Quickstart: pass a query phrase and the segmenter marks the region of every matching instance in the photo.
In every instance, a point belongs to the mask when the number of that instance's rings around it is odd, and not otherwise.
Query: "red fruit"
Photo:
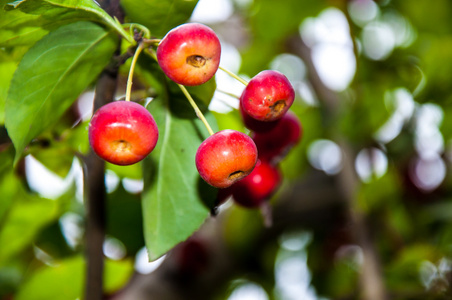
[[[289,110],[279,121],[274,128],[264,133],[255,132],[252,137],[259,151],[259,157],[261,160],[270,161],[275,164],[282,159],[287,154],[290,149],[300,141],[302,134],[302,126],[297,116]]]
[[[178,270],[179,274],[184,277],[191,276],[197,276],[204,272],[204,271],[208,269],[210,261],[210,250],[207,245],[206,241],[200,238],[191,237],[187,241],[183,242],[176,246],[173,252],[174,259]]]
[[[240,108],[239,108],[242,118],[245,127],[252,131],[259,132],[266,132],[270,130],[275,127],[279,120],[273,121],[267,121],[269,122],[261,121],[257,120],[251,117],[245,112],[244,112],[242,107],[240,105]]]
[[[204,25],[197,23],[186,23],[174,28],[166,34],[160,43],[157,49],[157,56],[158,62],[163,71],[169,78],[175,82],[183,85],[192,86],[203,84],[213,77],[219,67],[221,51],[221,47],[220,42],[215,32],[210,28]]]
[[[220,131],[204,140],[199,147],[196,154],[196,166],[200,175],[206,182],[215,187],[220,188],[225,188],[240,180],[249,174],[254,167],[257,161],[257,149],[255,144],[251,138],[247,135],[238,131],[228,129]]]
[[[240,97],[240,104],[244,112],[245,112],[254,119],[262,121],[274,121],[282,117],[287,111],[293,103],[295,96],[294,90],[288,79],[281,73],[277,71],[266,70],[261,72],[251,79]]]
[[[242,206],[250,208],[255,208],[259,207],[272,196],[281,183],[281,175],[277,167],[267,162],[258,160],[256,166],[250,174],[242,180],[238,182],[231,187],[234,201]]]
[[[138,103],[126,101],[116,101],[107,104],[98,109],[94,114],[89,125],[89,143],[96,154],[103,159],[111,163],[119,165],[128,165],[136,163],[145,158],[154,148],[158,139],[158,129],[154,119],[147,109]]]

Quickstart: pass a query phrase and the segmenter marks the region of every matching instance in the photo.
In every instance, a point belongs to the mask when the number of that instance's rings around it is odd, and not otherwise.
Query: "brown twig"
[[[84,176],[86,216],[86,258],[87,262],[85,296],[85,300],[102,300],[103,292],[102,284],[103,280],[103,245],[105,233],[105,187],[104,178],[105,166],[104,161],[97,157],[97,155],[91,150],[85,160],[84,172]],[[96,94],[94,102],[94,110],[105,104],[113,99],[114,92],[116,91],[116,74],[112,74],[111,70],[108,72],[103,72],[98,81],[96,89]]]
[[[85,236],[86,246],[86,269],[85,300],[99,300],[103,299],[103,272],[104,264],[103,245],[105,233],[105,207],[106,197],[104,177],[105,175],[105,163],[91,150],[84,162],[84,180],[85,196],[86,218],[86,232]],[[94,110],[113,100],[117,88],[118,64],[114,63],[107,67],[101,74],[97,82],[94,103]],[[118,0],[97,1],[109,14],[118,18],[122,16]]]
[[[348,212],[351,224],[352,232],[357,244],[361,247],[364,259],[360,275],[361,289],[361,299],[370,300],[380,300],[387,299],[387,294],[384,283],[379,258],[375,250],[371,236],[366,221],[366,216],[356,208],[355,195],[359,183],[354,170],[354,164],[353,159],[356,155],[354,150],[346,140],[339,132],[335,132],[333,137],[342,149],[343,157],[343,169],[337,177],[338,188],[342,192]],[[324,108],[328,120],[335,120],[337,117],[338,107],[341,100],[338,94],[326,87],[319,76],[312,60],[310,48],[304,42],[299,35],[290,40],[288,46],[289,50],[302,58],[307,67],[308,73],[308,78],[313,88]]]

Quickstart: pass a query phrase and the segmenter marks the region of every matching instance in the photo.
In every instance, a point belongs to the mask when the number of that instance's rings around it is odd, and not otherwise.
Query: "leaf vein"
[[[33,118],[30,123],[32,125],[40,114],[39,113],[43,107],[47,102],[56,89],[74,67],[81,59],[88,51],[100,43],[104,38],[108,36],[109,32],[105,32],[105,33],[101,35],[95,40],[91,43],[86,43],[90,46],[80,53],[68,67],[58,80],[53,86],[53,87],[48,94],[36,111]]]

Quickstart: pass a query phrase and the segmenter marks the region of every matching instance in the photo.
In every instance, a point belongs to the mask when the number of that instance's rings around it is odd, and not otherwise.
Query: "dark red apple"
[[[257,132],[266,132],[274,128],[279,121],[279,119],[275,121],[261,121],[253,118],[246,113],[240,105],[239,109],[241,114],[242,120],[246,128],[252,131]]]
[[[252,172],[242,180],[230,187],[234,201],[239,205],[250,208],[258,208],[273,195],[281,183],[282,177],[278,168],[275,166],[265,161],[258,161]]]
[[[266,132],[253,132],[252,137],[259,151],[259,159],[272,162],[274,164],[280,161],[287,154],[289,150],[299,142],[302,136],[302,126],[297,116],[289,110],[278,122],[274,128]]]

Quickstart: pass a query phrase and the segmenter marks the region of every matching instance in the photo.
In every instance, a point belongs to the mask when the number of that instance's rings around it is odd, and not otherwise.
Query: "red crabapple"
[[[184,278],[198,276],[208,269],[211,258],[211,251],[208,246],[207,241],[200,237],[196,236],[192,236],[185,241],[177,245],[173,250],[171,254],[176,266],[177,272],[178,270],[178,275]]]
[[[231,186],[232,194],[234,201],[239,205],[250,208],[257,208],[262,206],[264,202],[268,200],[274,193],[281,183],[282,178],[279,169],[275,166],[265,161],[258,160],[254,169],[247,177]]]
[[[155,147],[158,139],[158,130],[156,122],[148,110],[138,103],[126,101],[115,101],[107,104],[98,109],[94,114],[89,125],[89,143],[96,154],[103,159],[111,163],[118,165],[128,165],[136,163],[145,158]]]
[[[243,109],[240,105],[239,109],[241,114],[242,120],[246,128],[252,131],[257,132],[266,132],[274,128],[279,121],[279,119],[275,121],[266,121],[268,122],[258,120],[253,118],[243,111]]]
[[[242,179],[252,171],[257,161],[257,149],[255,144],[249,136],[241,132],[227,129],[218,132],[204,140],[199,147],[197,151],[195,160],[197,169],[201,177],[209,184],[218,188],[225,188]]]
[[[259,151],[259,159],[269,161],[275,163],[282,159],[292,147],[300,141],[302,134],[302,126],[297,116],[289,110],[278,122],[274,128],[264,133],[256,132],[253,133],[252,137]]]
[[[161,41],[157,49],[157,56],[158,62],[163,71],[171,80],[182,85],[193,86],[203,84],[213,77],[218,69],[220,61],[221,49],[220,42],[215,32],[207,26],[197,23],[187,23],[171,29]]]
[[[262,121],[274,121],[280,118],[285,114],[292,104],[295,97],[295,93],[293,88],[286,76],[277,71],[270,70],[266,70],[261,72],[252,78],[242,93],[240,100],[240,104],[244,112],[245,112],[254,119]]]

